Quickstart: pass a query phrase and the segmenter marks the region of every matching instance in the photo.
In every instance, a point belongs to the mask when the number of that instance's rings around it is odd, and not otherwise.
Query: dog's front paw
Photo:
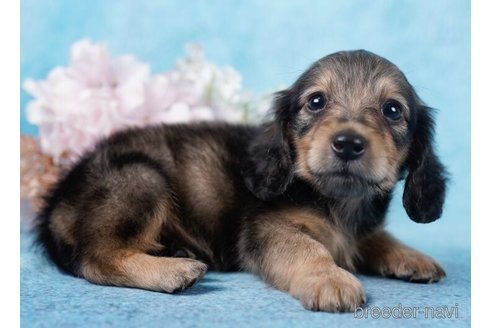
[[[385,264],[381,268],[382,274],[388,277],[392,277],[411,282],[426,283],[430,283],[439,281],[445,277],[445,272],[439,264],[429,257],[412,249],[392,255]]]
[[[336,267],[322,272],[308,273],[293,280],[291,285],[290,292],[294,297],[298,298],[306,309],[333,312],[339,312],[354,311],[356,307],[363,305],[366,300],[364,291],[362,286],[358,279],[350,273],[340,268]]]

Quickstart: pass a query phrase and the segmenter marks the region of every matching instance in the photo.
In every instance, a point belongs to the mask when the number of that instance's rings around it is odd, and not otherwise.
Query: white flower
[[[176,69],[152,76],[148,65],[140,62],[130,55],[113,58],[104,44],[95,44],[88,40],[82,40],[72,46],[68,67],[58,67],[52,70],[45,81],[26,80],[23,87],[35,98],[27,105],[27,117],[29,122],[38,125],[42,150],[53,157],[58,164],[66,159],[73,160],[95,144],[98,139],[129,126],[143,126],[149,124],[220,120],[237,121],[252,117],[254,103],[251,94],[243,90],[241,75],[231,67],[220,68],[206,60],[199,45],[187,45],[187,56],[177,61]]]

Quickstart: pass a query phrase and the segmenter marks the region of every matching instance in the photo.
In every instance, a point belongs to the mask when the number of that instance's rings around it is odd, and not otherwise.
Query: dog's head
[[[423,104],[403,74],[395,65],[383,58],[365,51],[336,52],[316,62],[288,89],[278,93],[273,105],[274,120],[264,126],[262,133],[251,143],[245,175],[248,188],[260,199],[271,199],[284,193],[295,177],[305,180],[326,197],[337,199],[358,198],[390,193],[398,180],[406,175],[403,203],[408,214],[415,222],[431,222],[440,217],[444,200],[446,179],[444,168],[433,151],[433,125],[432,110]]]

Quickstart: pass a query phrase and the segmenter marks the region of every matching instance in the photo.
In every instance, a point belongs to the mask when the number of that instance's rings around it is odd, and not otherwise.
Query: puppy
[[[109,137],[80,159],[46,198],[46,205],[39,215],[39,238],[51,259],[64,271],[97,284],[134,287],[171,293],[191,286],[201,278],[208,268],[218,270],[243,270],[255,273],[273,286],[298,298],[307,309],[326,311],[349,311],[364,304],[366,299],[362,285],[352,273],[363,272],[415,282],[437,282],[445,276],[443,269],[432,259],[404,245],[384,230],[384,220],[395,184],[406,177],[403,204],[410,218],[417,222],[431,222],[440,217],[445,196],[446,178],[445,169],[434,153],[432,109],[424,105],[401,71],[386,59],[365,51],[347,51],[329,55],[316,62],[289,88],[278,93],[273,105],[274,119],[260,126],[213,124],[167,125],[128,130]]]

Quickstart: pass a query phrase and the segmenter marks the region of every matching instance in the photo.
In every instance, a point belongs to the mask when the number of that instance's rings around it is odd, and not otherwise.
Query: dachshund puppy
[[[437,282],[445,276],[443,269],[432,259],[401,243],[384,230],[384,220],[395,184],[405,178],[403,204],[410,218],[417,222],[432,222],[441,216],[446,186],[446,172],[433,149],[433,111],[422,102],[401,71],[386,59],[365,51],[336,52],[317,61],[289,88],[278,93],[273,105],[273,119],[260,126],[234,125],[220,123],[156,126],[120,132],[99,143],[94,150],[84,155],[64,176],[46,199],[46,205],[39,215],[38,237],[51,259],[64,271],[97,284],[127,286],[171,293],[191,286],[201,278],[208,268],[218,270],[245,270],[261,276],[267,283],[298,298],[307,309],[326,311],[349,311],[364,304],[366,299],[362,285],[352,273],[363,272],[415,282]]]

